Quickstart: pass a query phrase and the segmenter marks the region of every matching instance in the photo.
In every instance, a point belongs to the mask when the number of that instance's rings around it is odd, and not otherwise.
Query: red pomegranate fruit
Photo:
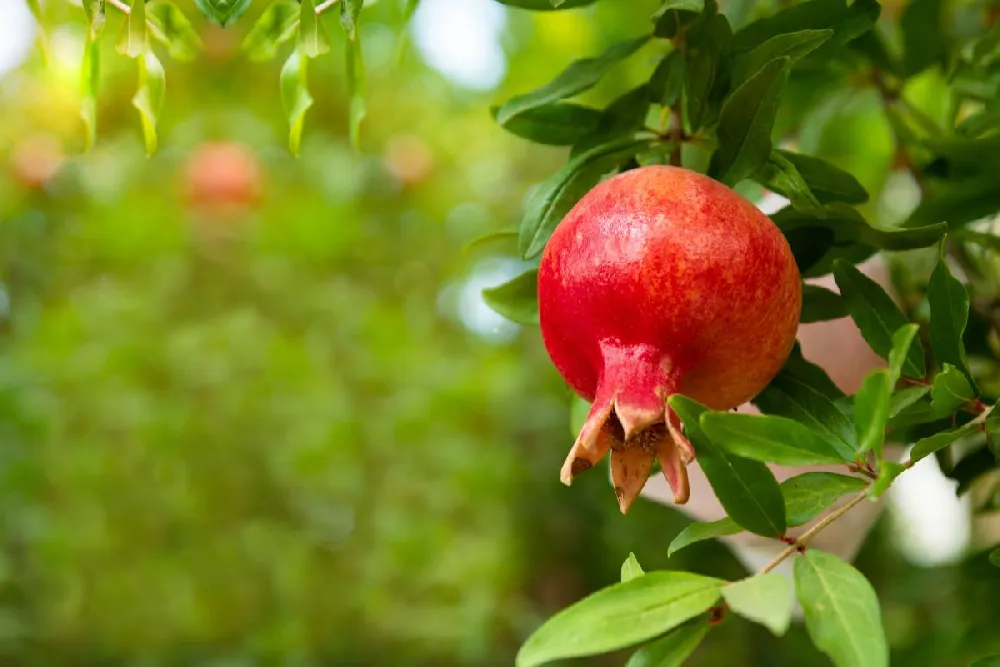
[[[678,504],[690,497],[686,466],[696,455],[666,399],[680,392],[714,409],[730,409],[754,397],[778,373],[794,343],[801,307],[801,279],[789,246],[773,222],[742,196],[707,176],[677,167],[649,166],[624,172],[597,185],[567,214],[550,239],[542,256],[538,278],[540,321],[545,346],[556,368],[575,392],[594,404],[562,468],[561,479],[567,485],[611,451],[612,480],[621,510],[626,513],[648,478],[657,458]]]

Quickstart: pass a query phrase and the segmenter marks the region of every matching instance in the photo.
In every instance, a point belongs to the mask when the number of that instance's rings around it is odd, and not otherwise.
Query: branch
[[[314,8],[317,16],[321,14],[339,2],[339,0],[325,0]]]
[[[868,488],[851,498],[849,502],[832,512],[798,538],[756,574],[760,575],[768,573],[793,554],[807,546],[810,541],[820,532],[867,498]]]

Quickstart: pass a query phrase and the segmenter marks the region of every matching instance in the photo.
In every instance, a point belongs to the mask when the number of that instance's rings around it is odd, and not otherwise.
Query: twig
[[[853,508],[867,498],[868,489],[866,488],[841,507],[832,512],[798,538],[756,574],[760,575],[765,574],[775,569],[778,565],[808,544],[816,535]]]
[[[337,4],[340,0],[325,0],[314,8],[317,15],[319,15],[333,6]]]
[[[111,5],[126,15],[129,15],[131,12],[131,7],[120,0],[106,0],[107,4]]]

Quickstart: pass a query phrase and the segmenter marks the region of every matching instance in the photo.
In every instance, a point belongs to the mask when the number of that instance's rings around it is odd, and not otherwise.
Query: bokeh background
[[[483,0],[425,0],[407,28],[396,0],[367,3],[362,32],[368,71],[368,110],[359,153],[349,147],[341,40],[334,15],[327,18],[335,49],[310,69],[313,97],[300,159],[289,156],[277,80],[282,59],[254,64],[240,53],[240,41],[265,4],[258,0],[237,26],[221,31],[198,18],[191,0],[178,1],[201,31],[205,50],[194,63],[169,61],[159,151],[147,160],[131,99],[137,82],[133,63],[113,51],[122,16],[108,8],[97,145],[86,154],[78,111],[83,9],[65,0],[43,2],[48,59],[23,0],[0,0],[0,665],[202,666],[509,666],[520,643],[545,617],[617,578],[621,561],[633,550],[647,569],[671,567],[737,578],[743,569],[725,546],[704,542],[667,560],[666,545],[689,519],[670,508],[642,500],[623,518],[604,477],[591,473],[567,490],[556,473],[570,441],[567,391],[546,359],[536,330],[519,328],[489,311],[478,294],[524,268],[505,242],[469,243],[517,222],[529,189],[564,162],[564,151],[529,144],[493,126],[488,106],[548,80],[571,60],[646,29],[656,0],[604,1],[587,10],[536,15]],[[947,667],[1000,647],[1000,582],[974,544],[968,506],[955,500],[953,487],[932,471],[919,482],[917,516],[901,501],[878,522],[857,563],[878,587],[896,665]],[[876,196],[868,213],[899,220],[916,195],[913,183],[894,171],[892,136],[872,94],[821,94],[801,86],[802,147],[855,172]],[[766,631],[734,618],[716,630],[691,663],[697,666],[827,665],[798,626],[779,644]],[[648,73],[654,52],[644,53],[586,97],[601,105]],[[578,664],[621,665],[620,654]],[[924,99],[933,113],[935,80]]]

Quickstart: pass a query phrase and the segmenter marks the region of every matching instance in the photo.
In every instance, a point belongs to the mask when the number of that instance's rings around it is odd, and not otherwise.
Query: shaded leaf
[[[1000,401],[991,406],[984,422],[984,430],[987,437],[987,445],[996,458],[1000,463],[1000,412],[998,412],[998,406],[1000,406]]]
[[[602,117],[601,111],[590,107],[566,102],[559,102],[531,108],[510,118],[502,127],[513,134],[537,143],[551,145],[572,145],[584,138],[593,134],[597,129]],[[497,108],[492,108],[494,119],[497,115]]]
[[[767,189],[780,194],[790,200],[792,206],[798,210],[812,212],[821,217],[825,217],[825,210],[795,166],[778,151],[772,151],[766,161],[753,175],[753,179]]]
[[[191,61],[203,45],[199,35],[183,12],[174,4],[166,0],[153,0],[147,3],[147,18],[150,36],[167,46],[171,58],[180,61]]]
[[[849,173],[819,158],[778,149],[774,152],[781,154],[787,160],[793,164],[812,192],[821,203],[843,202],[850,204],[860,204],[868,201],[869,197],[868,193],[856,178]]]
[[[734,62],[732,78],[734,84],[738,85],[760,71],[765,65],[778,58],[787,57],[792,64],[813,51],[833,36],[835,31],[828,29],[804,30],[794,32],[779,34],[767,40]]]
[[[975,398],[975,393],[964,374],[950,364],[945,364],[942,370],[934,379],[931,390],[932,406],[939,419],[959,409],[964,405]]]
[[[927,385],[920,385],[922,386],[909,387],[896,392],[892,396],[890,400],[889,415],[890,419],[898,415],[905,409],[914,404],[930,392],[931,387]]]
[[[724,412],[710,412],[701,416],[699,425],[712,442],[728,452],[737,456],[763,462],[776,463],[780,465],[807,465],[831,463],[842,463],[852,458],[842,456],[833,445],[820,437],[806,426],[791,419],[770,415],[754,415]]]
[[[952,275],[944,256],[944,244],[942,243],[941,256],[932,274],[928,285],[927,296],[930,308],[930,324],[929,331],[932,350],[938,362],[951,364],[966,374],[967,378],[971,379],[963,337],[968,322],[970,301],[969,295],[964,285]]]
[[[649,84],[649,95],[652,102],[667,107],[674,107],[681,98],[684,88],[686,70],[687,66],[683,54],[675,49],[665,56],[659,63],[650,78]]]
[[[624,582],[632,580],[645,574],[634,553],[630,552],[629,556],[623,563],[621,567],[621,581]]]
[[[731,610],[747,619],[764,625],[776,636],[783,636],[790,625],[794,601],[791,582],[782,575],[772,572],[767,574],[757,575],[728,585],[722,588],[722,593]]]
[[[686,434],[696,449],[699,463],[727,514],[742,527],[752,532],[771,537],[777,537],[784,534],[786,528],[784,502],[780,488],[771,471],[762,463],[734,456],[712,443],[699,426],[700,417],[709,413],[706,407],[678,393],[667,400],[683,422]]]
[[[733,46],[735,51],[744,52],[750,51],[774,36],[806,30],[833,29],[834,35],[810,55],[818,61],[828,58],[845,44],[871,29],[880,13],[880,5],[874,0],[857,0],[849,4],[843,0],[812,0],[790,6],[769,17],[758,20],[746,26],[734,35]]]
[[[676,36],[679,27],[691,21],[705,9],[705,0],[664,0],[663,4],[652,17],[654,25],[654,35],[661,38],[670,39]]]
[[[711,627],[707,618],[696,617],[673,630],[665,636],[642,647],[631,656],[625,667],[681,667],[702,641]]]
[[[903,66],[905,75],[912,76],[938,63],[945,63],[948,47],[945,30],[948,20],[942,0],[912,0],[905,7],[900,18],[899,25],[902,33],[904,49]]]
[[[557,5],[550,0],[495,0],[500,3],[509,6],[539,11],[548,11],[568,9],[585,6],[596,2],[596,0],[563,0]]]
[[[844,394],[821,367],[805,359],[802,354],[800,344],[796,342],[785,364],[781,370],[781,375],[791,375],[806,384],[814,390],[832,399],[844,398]]]
[[[837,667],[888,667],[888,651],[877,596],[866,578],[853,567],[832,555],[811,548],[794,561],[795,586],[797,597],[804,611],[807,630],[815,645],[832,659]]]
[[[534,667],[554,660],[602,653],[633,645],[657,636],[704,612],[720,598],[723,581],[690,573],[669,571],[655,571],[627,582],[612,585],[595,593],[556,614],[540,627],[521,648],[516,659],[516,667]]]
[[[289,125],[289,149],[296,157],[299,153],[306,111],[313,105],[313,99],[307,88],[307,70],[308,58],[302,57],[297,49],[290,54],[281,71],[280,80],[281,98]]]
[[[574,62],[548,84],[532,92],[518,96],[501,105],[496,111],[496,120],[501,125],[505,125],[513,116],[532,108],[563,100],[578,94],[592,87],[616,64],[632,55],[650,39],[647,35],[636,39],[617,43],[608,48],[604,53],[597,57],[578,60]]]
[[[537,281],[538,273],[537,269],[532,269],[499,286],[482,290],[482,295],[484,300],[494,311],[512,321],[524,325],[539,325],[537,289]]]
[[[705,20],[702,38],[693,41],[696,47],[693,53],[688,53],[685,81],[687,122],[692,130],[696,131],[710,122],[718,111],[722,95],[713,95],[713,92],[722,88],[719,81],[726,73],[724,65],[728,57],[732,35],[732,31],[724,15],[710,15],[706,14],[698,21]]]
[[[626,160],[650,145],[650,141],[623,138],[594,148],[574,158],[570,162],[539,186],[529,201],[519,237],[519,247],[523,257],[529,259],[540,254],[556,226],[578,201],[598,183],[604,175],[615,169]]]
[[[897,330],[908,324],[906,317],[880,285],[866,276],[854,266],[844,261],[836,261],[834,267],[834,276],[848,310],[868,344],[878,355],[887,360],[893,344],[892,337]],[[910,347],[903,366],[903,374],[912,377],[923,377],[926,371],[923,348],[918,338]]]
[[[144,142],[147,155],[151,155],[156,150],[157,142],[157,133],[156,129],[165,94],[165,73],[161,64],[151,49],[147,49],[138,59],[139,71],[139,82],[138,89],[132,100],[132,105],[139,111],[143,132]]]
[[[987,665],[1000,667],[1000,656],[995,656],[988,659],[984,659],[974,663],[969,667],[984,667]],[[989,562],[996,567],[1000,567],[1000,547],[991,552],[988,558]],[[991,660],[994,662],[989,662]]]
[[[202,14],[206,16],[211,21],[221,27],[226,27],[230,25],[243,15],[250,6],[250,0],[194,0],[196,6]]]
[[[717,130],[718,146],[712,157],[709,173],[722,182],[733,185],[746,178],[763,165],[771,153],[771,135],[779,103],[780,94],[787,79],[790,60],[785,57],[772,61],[733,92],[723,106]]]
[[[862,478],[829,472],[808,472],[790,478],[781,483],[781,489],[785,499],[788,525],[794,527],[803,525],[811,521],[846,494],[859,492],[867,486],[867,481]]]
[[[343,29],[349,40],[354,42],[358,37],[358,27],[361,11],[365,0],[342,0],[340,3],[340,22]]]
[[[617,139],[624,135],[630,135],[644,126],[650,103],[648,86],[644,84],[627,92],[616,99],[603,110],[597,128],[590,134],[581,138],[574,146],[571,152],[571,158],[598,146]]]
[[[241,48],[247,52],[249,58],[253,61],[261,62],[273,59],[277,54],[278,48],[294,36],[299,14],[299,5],[291,0],[277,0],[269,5],[260,16],[242,42]]]
[[[854,399],[854,417],[859,447],[858,454],[873,450],[881,460],[889,409],[889,402],[892,388],[888,369],[879,369],[868,374]]]
[[[787,417],[801,423],[826,442],[846,460],[850,460],[854,454],[857,444],[851,422],[837,407],[831,398],[812,386],[804,379],[784,369],[753,401],[763,413]]]
[[[846,306],[838,293],[822,287],[810,284],[803,284],[803,301],[800,322],[809,323],[839,319],[848,316]]]

